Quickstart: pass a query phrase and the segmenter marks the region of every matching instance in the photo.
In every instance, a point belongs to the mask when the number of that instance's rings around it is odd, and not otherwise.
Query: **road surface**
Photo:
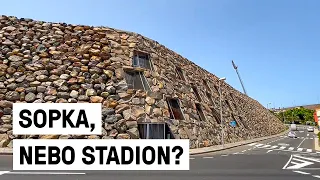
[[[165,180],[163,179],[172,180],[212,180],[289,180],[305,180],[320,179],[320,152],[314,151],[314,143],[315,133],[308,133],[305,128],[296,133],[298,138],[294,139],[283,136],[223,151],[198,155],[190,156],[190,171],[66,171],[49,171],[45,172],[41,171],[37,172],[33,171],[12,171],[12,156],[0,156],[0,180],[17,180],[21,179],[26,180],[82,180],[109,180]]]

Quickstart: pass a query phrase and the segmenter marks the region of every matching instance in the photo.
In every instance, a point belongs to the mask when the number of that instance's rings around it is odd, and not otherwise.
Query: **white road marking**
[[[303,139],[300,144],[299,144],[297,148],[299,148],[304,141],[306,140],[304,139]]]
[[[292,171],[294,172],[302,174],[310,174],[310,173],[299,171]]]
[[[312,140],[314,138],[308,138]]]
[[[252,146],[258,143],[252,143],[250,144],[248,145],[250,146]]]
[[[239,152],[235,152],[237,153],[232,153],[235,154],[239,154]]]
[[[314,164],[313,162],[307,161],[300,159],[298,159],[294,157],[295,158],[292,158],[291,164],[295,164],[294,165],[286,168],[287,169],[297,169],[307,166]],[[298,163],[301,162],[303,163]]]
[[[292,147],[288,148],[288,150],[292,151],[294,148],[295,147]]]
[[[289,144],[279,143],[277,144],[280,146],[289,146]]]
[[[306,135],[309,136],[309,134]]]
[[[308,149],[305,151],[309,152],[312,152],[312,149]]]
[[[246,152],[246,150],[241,151],[244,152]]]
[[[190,158],[191,160],[196,158]]]
[[[298,148],[297,151],[302,151],[304,149],[302,148]]]
[[[266,148],[272,146],[270,145],[266,145],[261,148]]]
[[[277,146],[272,146],[271,148],[273,149],[279,147]]]
[[[40,175],[84,175],[87,173],[78,173],[62,172],[9,172],[6,174],[25,174]]]
[[[214,157],[202,157],[205,159],[212,159]]]
[[[293,155],[296,157],[308,160],[316,162],[319,162],[320,164],[320,159],[317,159],[308,157],[304,157],[297,155]]]
[[[263,144],[260,144],[256,145],[256,147],[259,147],[265,145]]]
[[[318,175],[313,175],[313,177],[318,178],[320,178],[320,176]]]
[[[281,146],[282,147],[278,148],[282,150],[286,148],[285,146]]]
[[[6,174],[7,173],[11,171],[0,171],[0,175]]]
[[[267,153],[268,153],[274,150],[268,150]]]
[[[292,159],[294,157],[291,155],[288,161],[282,169],[286,169],[286,168]]]

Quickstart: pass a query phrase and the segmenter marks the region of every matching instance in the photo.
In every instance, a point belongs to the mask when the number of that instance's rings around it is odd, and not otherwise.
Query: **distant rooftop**
[[[304,107],[304,108],[313,110],[320,109],[320,104],[314,104],[310,105],[306,105],[296,106],[281,108],[280,109],[278,108],[274,109],[273,107],[272,110],[277,110],[275,111],[280,110],[286,110],[300,107]]]

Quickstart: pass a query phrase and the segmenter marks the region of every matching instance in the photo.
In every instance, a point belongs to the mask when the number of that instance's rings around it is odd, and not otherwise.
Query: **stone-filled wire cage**
[[[190,139],[190,148],[197,148],[207,146],[217,145],[221,143],[221,122],[225,124],[225,143],[232,142],[275,134],[285,130],[285,125],[258,102],[233,88],[225,82],[221,82],[221,90],[218,86],[218,77],[155,41],[147,38],[139,34],[106,27],[96,27],[38,21],[26,18],[19,18],[11,16],[0,16],[0,147],[12,147],[12,139],[19,138],[70,139],[74,138],[103,139],[172,138]],[[13,102],[34,103],[75,103],[82,102],[103,104],[102,115],[103,129],[101,135],[60,135],[16,136],[12,135],[12,106]],[[222,93],[222,119],[220,118],[219,89]],[[238,123],[234,128],[228,124],[234,120]]]

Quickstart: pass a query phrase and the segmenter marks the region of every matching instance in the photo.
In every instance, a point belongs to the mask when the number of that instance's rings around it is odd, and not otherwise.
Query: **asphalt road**
[[[146,180],[150,179],[155,180],[161,180],[165,179],[204,180],[208,179],[221,180],[299,180],[308,180],[320,178],[320,152],[314,151],[314,140],[315,134],[306,132],[306,129],[296,133],[298,138],[294,139],[286,137],[279,137],[227,150],[190,157],[190,171],[75,171],[63,171],[45,172],[41,171],[37,172],[33,171],[11,171],[12,167],[12,156],[0,156],[0,180],[15,180],[19,179],[30,180],[58,180],[62,179],[67,180],[83,180],[88,179],[93,180],[97,179],[128,180]]]

